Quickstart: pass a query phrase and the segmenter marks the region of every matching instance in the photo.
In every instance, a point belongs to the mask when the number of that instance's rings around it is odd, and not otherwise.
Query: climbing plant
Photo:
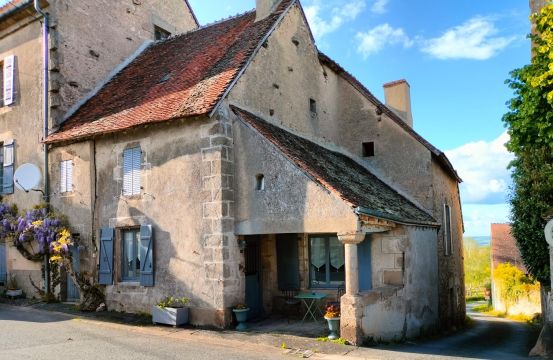
[[[529,299],[533,297],[539,298],[540,284],[526,275],[525,273],[515,266],[509,263],[501,263],[494,269],[493,274],[494,281],[507,308],[507,313],[509,307],[525,297]]]
[[[505,82],[514,91],[514,97],[508,102],[509,112],[504,115],[503,120],[511,137],[506,147],[516,156],[510,166],[512,170],[513,186],[510,196],[512,229],[528,271],[544,284],[549,284],[549,254],[543,230],[546,222],[546,217],[551,214],[553,203],[553,5],[549,4],[531,19],[536,23],[536,33],[530,36],[534,44],[532,60],[530,64],[511,72],[511,78]]]

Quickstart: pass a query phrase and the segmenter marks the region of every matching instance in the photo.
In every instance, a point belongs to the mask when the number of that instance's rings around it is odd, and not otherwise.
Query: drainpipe
[[[48,91],[49,89],[49,21],[48,14],[44,12],[40,5],[40,0],[34,0],[34,7],[37,13],[43,17],[43,141],[45,141],[48,135],[49,105]],[[49,188],[48,153],[48,146],[45,142],[43,146],[44,154],[44,200],[47,206],[50,204]],[[45,281],[45,291],[46,295],[49,295],[50,289],[50,277],[49,256],[47,254],[44,259]]]

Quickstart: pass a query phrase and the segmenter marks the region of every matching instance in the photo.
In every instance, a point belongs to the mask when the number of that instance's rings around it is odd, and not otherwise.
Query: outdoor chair
[[[301,300],[294,297],[298,295],[299,290],[295,288],[286,288],[281,290],[282,296],[284,300],[284,308],[283,306],[284,314],[286,315],[288,323],[290,322],[290,316],[293,310],[296,314],[296,315],[300,313],[301,307]]]

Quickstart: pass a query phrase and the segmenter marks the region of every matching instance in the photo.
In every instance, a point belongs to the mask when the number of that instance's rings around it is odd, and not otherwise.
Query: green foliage
[[[508,149],[515,154],[515,159],[510,166],[513,171],[513,188],[510,200],[512,206],[511,215],[513,234],[517,242],[528,271],[541,282],[547,284],[550,272],[548,250],[543,230],[545,225],[545,215],[551,212],[553,201],[553,5],[549,4],[533,19],[536,23],[537,29],[536,35],[530,35],[535,45],[533,58],[531,64],[511,72],[511,79],[506,82],[514,93],[514,97],[508,102],[509,112],[503,116],[503,120],[508,129],[510,140],[507,144]]]
[[[528,297],[533,293],[539,293],[540,289],[540,284],[536,281],[530,278],[517,267],[509,263],[504,263],[499,265],[495,268],[493,273],[494,281],[507,307],[515,303],[523,297]]]
[[[325,336],[326,337],[322,337],[316,338],[316,341],[323,342],[329,342],[342,345],[349,345],[349,343],[346,339],[340,338],[332,340]]]
[[[470,298],[474,297],[478,299],[483,298],[484,293],[489,284],[491,279],[490,264],[490,246],[480,246],[473,238],[463,238],[465,278],[465,283],[466,293]]]
[[[169,296],[160,301],[157,305],[158,307],[163,308],[182,308],[188,304],[190,300],[189,298],[184,297],[180,298],[176,298],[172,296]]]
[[[472,308],[476,312],[488,312],[493,310],[493,307],[489,304],[480,304],[482,305],[478,305]]]

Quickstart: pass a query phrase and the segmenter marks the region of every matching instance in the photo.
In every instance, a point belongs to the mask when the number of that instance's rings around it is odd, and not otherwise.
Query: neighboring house
[[[39,3],[49,15],[49,75],[48,92],[49,128],[58,126],[68,108],[75,104],[77,100],[89,92],[119,64],[133,53],[147,40],[153,40],[162,30],[173,33],[179,33],[197,28],[198,24],[187,3],[182,0],[126,1],[44,0]],[[14,189],[13,178],[14,170],[23,163],[36,164],[44,174],[43,129],[43,45],[42,18],[35,10],[32,0],[12,0],[0,8],[0,98],[0,185],[3,201],[16,204],[21,209],[29,209],[42,201],[42,193],[34,191],[25,192]],[[38,285],[42,283],[40,263],[29,262],[14,248],[2,243],[0,247],[0,286],[6,272],[15,274],[18,282],[29,296],[36,295],[36,290],[30,285],[29,276]],[[90,217],[90,183],[67,181],[64,186],[51,186],[51,199],[57,201],[62,198],[70,197],[79,201],[81,208],[72,208],[82,219]],[[94,231],[90,220],[75,224],[74,231],[81,236],[90,240]],[[64,168],[69,175],[73,165],[79,169],[80,163],[55,163],[57,173]],[[94,267],[96,259],[86,259],[88,266]],[[78,179],[78,170],[72,174]]]
[[[417,336],[441,326],[461,324],[465,316],[461,242],[463,229],[458,186],[460,179],[445,156],[413,130],[407,81],[386,84],[386,107],[357,80],[316,48],[300,2],[293,0],[258,0],[256,10],[149,45],[112,77],[72,108],[57,131],[49,136],[52,188],[68,190],[66,164],[71,164],[72,187],[66,196],[53,197],[52,203],[69,217],[71,222],[92,230],[81,237],[83,244],[81,267],[96,273],[95,250],[100,251],[98,279],[105,287],[108,309],[146,313],[159,299],[170,295],[191,297],[190,322],[197,325],[228,326],[232,320],[231,306],[246,301],[253,317],[272,312],[283,290],[292,288],[329,293],[333,298],[343,285],[341,335],[357,345],[367,338],[394,339]]]
[[[491,262],[492,284],[492,305],[494,310],[502,312],[508,311],[511,314],[520,314],[533,315],[537,313],[541,313],[541,296],[539,290],[521,297],[516,303],[510,304],[502,297],[500,286],[494,278],[494,271],[499,265],[508,263],[515,266],[524,273],[527,273],[519,250],[517,246],[516,241],[512,234],[510,224],[491,224]]]

